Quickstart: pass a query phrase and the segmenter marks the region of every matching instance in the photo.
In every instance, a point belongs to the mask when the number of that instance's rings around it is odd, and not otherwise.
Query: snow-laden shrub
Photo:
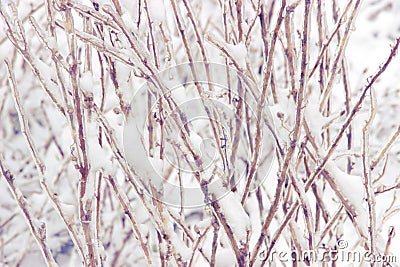
[[[332,264],[354,263],[358,265],[399,261],[399,240],[394,236],[399,214],[399,147],[397,138],[400,133],[398,74],[399,23],[397,17],[400,7],[396,1],[348,1],[164,0],[124,0],[92,1],[52,0],[1,1],[0,64],[0,262],[2,266],[148,266],[239,266],[286,265],[295,261],[322,265],[322,260]]]

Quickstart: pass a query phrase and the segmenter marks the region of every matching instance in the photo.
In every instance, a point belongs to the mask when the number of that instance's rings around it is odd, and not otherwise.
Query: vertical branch
[[[204,45],[203,38],[200,33],[201,31],[200,26],[199,28],[198,24],[195,19],[194,16],[192,9],[188,0],[183,0],[183,2],[188,13],[187,13],[190,20],[195,33],[196,38],[200,49],[206,72],[209,90],[213,92],[213,87],[210,72],[209,65],[209,61]]]
[[[390,247],[393,237],[394,239],[395,233],[395,229],[392,225],[389,229],[388,234],[388,238],[385,248],[384,255],[389,255]]]
[[[72,14],[70,8],[65,8],[66,28],[65,26],[69,49],[69,54],[71,61],[69,71],[72,88],[73,101],[74,105],[74,113],[78,127],[78,140],[79,148],[82,157],[80,166],[79,167],[80,176],[79,187],[79,215],[88,251],[88,261],[86,264],[90,266],[97,266],[98,263],[97,258],[98,254],[97,249],[97,242],[92,242],[95,237],[93,234],[93,207],[91,198],[94,196],[88,196],[87,194],[89,174],[89,165],[86,147],[87,147],[86,143],[84,125],[84,112],[81,105],[81,99],[78,81],[78,65],[74,23]]]
[[[367,84],[363,90],[357,102],[352,109],[349,115],[336,136],[326,154],[325,157],[323,157],[306,183],[305,187],[306,193],[321,173],[324,169],[328,161],[333,154],[337,147],[345,132],[361,108],[362,103],[363,103],[367,93],[382,73],[386,72],[385,71],[392,61],[397,53],[400,43],[400,37],[396,41],[396,42],[392,48],[390,53],[387,59],[384,64],[382,64],[376,74],[372,76],[372,78],[368,80]],[[267,250],[266,255],[267,260],[279,237],[284,229],[287,225],[291,218],[298,208],[300,203],[297,200],[292,206],[286,215],[285,218],[274,235],[270,245]],[[256,247],[253,251],[253,257],[258,254],[259,248]],[[261,235],[259,239],[264,240],[265,236]],[[261,241],[260,244],[261,247]]]
[[[102,192],[101,194],[102,187],[103,173],[101,172],[99,172],[97,180],[97,185],[95,191],[95,197],[96,201],[95,208],[95,240],[101,240],[100,236],[101,224],[101,219],[100,212],[101,206]],[[99,255],[100,263],[101,266],[104,260],[102,256],[103,255]]]
[[[242,0],[235,0],[236,12],[237,19],[238,35],[238,40],[239,44],[241,42],[243,38],[243,34],[242,15],[242,7],[243,3]]]
[[[190,66],[194,81],[195,86],[200,97],[203,93],[203,90],[199,81],[197,73],[193,63],[194,63],[194,59],[192,53],[188,40],[186,36],[186,32],[183,26],[180,13],[176,4],[174,0],[170,0],[177,25],[188,59],[190,63]],[[225,163],[226,161],[223,152],[221,148],[221,141],[218,134],[220,129],[217,126],[211,114],[210,108],[206,106],[203,98],[200,99],[204,107],[204,109],[209,119],[209,122],[211,126],[216,144],[221,158]],[[206,63],[206,69],[208,66]],[[211,86],[211,83],[208,84]],[[200,36],[197,37],[200,38]],[[202,55],[205,56],[205,54]]]
[[[17,110],[21,128],[22,133],[24,137],[27,142],[29,150],[34,161],[37,169],[41,178],[40,184],[45,192],[46,192],[53,205],[63,221],[67,228],[70,236],[76,247],[81,257],[82,261],[84,261],[84,255],[83,251],[82,246],[79,240],[76,228],[71,220],[67,219],[66,213],[62,210],[60,202],[57,197],[57,194],[51,191],[47,183],[45,176],[45,166],[40,159],[35,146],[29,130],[28,124],[23,107],[21,103],[18,91],[16,87],[16,83],[14,75],[12,68],[9,62],[6,59],[5,62],[8,73],[8,78],[14,101]]]
[[[24,28],[22,26],[22,22],[18,19],[16,7],[12,4],[8,5],[12,11],[14,16],[12,20],[7,14],[0,5],[0,14],[6,24],[8,30],[6,32],[9,39],[14,46],[20,53],[24,59],[29,65],[31,68],[33,73],[37,78],[43,88],[59,111],[65,116],[66,112],[64,106],[60,104],[57,98],[52,90],[52,86],[49,85],[47,80],[45,79],[44,75],[36,65],[26,40]],[[10,24],[13,22],[14,20],[14,24]]]
[[[211,205],[215,212],[217,217],[223,226],[235,255],[239,266],[246,261],[246,255],[247,251],[242,252],[239,248],[234,236],[232,229],[221,212],[221,209],[217,199],[211,203]],[[199,95],[202,95],[202,89],[200,84],[193,63],[194,62],[191,50],[189,46],[188,40],[186,36],[185,30],[182,23],[175,0],[170,0],[180,34],[186,51],[187,56],[189,60],[192,73],[195,83],[195,85]],[[218,135],[217,129],[214,121],[213,121],[211,113],[209,109],[205,104],[203,98],[201,98],[202,103],[205,111],[207,115],[213,131],[215,141],[217,144],[221,158],[224,159],[224,155],[221,149],[221,141]]]
[[[217,242],[218,238],[219,226],[217,219],[215,217],[211,220],[213,220],[213,229],[214,229],[213,233],[212,250],[211,254],[210,267],[214,267],[215,266],[215,262],[217,247],[218,246]]]
[[[369,158],[369,152],[368,148],[369,142],[369,128],[374,120],[375,114],[375,100],[373,95],[373,91],[371,88],[370,93],[370,115],[365,125],[362,130],[362,159],[363,165],[364,185],[367,201],[369,213],[369,243],[370,241],[369,248],[373,256],[376,254],[376,222],[375,201],[375,197],[372,184],[371,177],[371,172]],[[375,266],[375,263],[371,262],[371,266]]]
[[[344,54],[341,60],[341,68],[343,83],[345,94],[345,102],[346,114],[348,115],[350,111],[351,107],[351,90],[348,76],[348,72],[347,67],[345,55]],[[350,151],[352,148],[352,126],[350,125],[348,130],[347,133],[347,149]],[[333,1],[332,6],[333,18],[335,22],[336,24],[338,20],[337,5],[336,1]],[[347,162],[347,173],[351,173],[353,167],[352,165],[352,161],[351,157],[348,157]],[[341,36],[340,31],[339,32],[338,30],[337,35],[339,41],[341,40]],[[323,86],[321,93],[323,92]]]
[[[14,75],[12,71],[12,68],[9,63],[8,60],[4,60],[5,64],[7,68],[8,74],[8,79],[13,96],[14,101],[16,109],[17,109],[18,116],[20,121],[21,131],[25,138],[28,144],[28,147],[31,153],[36,165],[38,168],[39,173],[43,174],[45,170],[45,166],[39,158],[37,151],[35,147],[29,131],[28,123],[24,114],[17,89],[16,88],[16,84]]]
[[[267,101],[267,96],[271,75],[274,56],[275,47],[278,34],[280,28],[284,18],[283,13],[286,7],[286,0],[282,0],[282,4],[279,12],[275,28],[273,34],[270,46],[268,50],[268,53],[266,61],[266,68],[263,80],[262,91],[260,98],[257,105],[257,115],[255,144],[255,148],[251,165],[248,176],[246,182],[244,193],[243,193],[241,202],[243,206],[250,190],[251,183],[254,177],[256,172],[261,150],[262,132],[262,117],[264,113],[264,109]],[[283,181],[278,182],[277,195],[280,194],[283,183]],[[264,4],[261,4],[261,9],[264,9]]]
[[[324,34],[323,23],[323,5],[322,0],[317,0],[317,17],[318,37],[318,45],[321,50],[322,50],[323,46],[323,40],[325,36]],[[320,88],[321,92],[322,92],[325,85],[325,80],[324,65],[324,61],[322,60],[319,67],[319,80]]]
[[[1,173],[4,178],[5,179],[12,194],[25,218],[29,228],[39,247],[45,259],[46,263],[48,267],[54,267],[58,266],[54,259],[51,251],[47,244],[46,235],[46,226],[43,222],[39,225],[37,225],[36,219],[31,216],[31,212],[26,201],[26,200],[21,191],[16,188],[14,184],[14,177],[4,163],[4,158],[0,153],[0,167]]]
[[[296,56],[295,50],[293,44],[293,38],[291,22],[291,14],[293,13],[293,9],[291,8],[287,8],[286,11],[286,15],[284,20],[285,28],[285,35],[287,44],[286,49],[286,55],[288,62],[289,77],[290,81],[291,89],[291,94],[295,100],[297,94],[296,91],[296,80],[295,65],[296,67],[295,60],[295,54]]]
[[[227,10],[227,0],[223,0],[222,9],[223,7],[222,14],[223,23],[224,35],[224,39],[226,43],[229,43],[229,31],[228,27]],[[226,56],[225,58],[226,72],[228,87],[228,100],[230,105],[232,102],[232,95],[230,82],[231,82],[229,70],[229,60]]]
[[[139,242],[142,250],[146,258],[147,262],[149,265],[152,263],[149,252],[146,245],[145,244],[137,223],[135,218],[134,217],[134,213],[125,194],[118,185],[114,178],[113,177],[109,175],[107,178],[107,180],[114,193],[118,200],[120,204],[132,225],[135,235]]]
[[[321,50],[320,48],[320,52],[314,65],[309,74],[309,78],[311,78],[320,64],[320,62],[325,54],[326,50],[329,46],[334,37],[337,33],[344,22],[346,18],[346,15],[352,4],[353,0],[349,0],[339,20],[336,24],[328,39],[323,43],[323,46]]]
[[[348,73],[346,64],[344,58],[342,61],[342,72],[346,101],[345,99],[346,114],[348,115],[351,109],[351,93],[350,84],[348,78]],[[351,124],[347,132],[347,149],[350,151],[352,148],[352,141],[353,137],[352,134],[353,132]],[[347,173],[351,173],[353,166],[351,157],[348,157],[347,162]]]
[[[143,0],[143,7],[146,13],[150,36],[154,62],[156,68],[159,69],[159,60],[157,54],[157,49],[155,40],[154,35],[153,23],[150,16],[150,11],[149,13],[148,7],[147,0]]]
[[[301,123],[303,119],[303,111],[304,93],[308,78],[307,74],[308,68],[308,62],[309,24],[310,16],[309,18],[311,2],[310,0],[306,0],[305,3],[303,27],[302,50],[300,81],[299,91],[297,95],[296,112],[295,123],[287,153],[286,153],[284,162],[280,171],[278,184],[275,195],[274,201],[262,227],[262,232],[253,250],[250,263],[253,265],[261,246],[264,241],[267,231],[275,213],[277,212],[280,201],[283,184],[286,178],[286,175],[288,171],[290,162],[297,146],[301,128]]]
[[[349,38],[349,34],[350,30],[353,25],[354,21],[359,9],[360,3],[361,5],[361,0],[357,0],[354,6],[353,10],[347,23],[346,26],[344,33],[340,41],[336,57],[335,57],[331,70],[329,79],[327,84],[322,95],[322,99],[320,103],[320,109],[321,111],[324,107],[326,103],[328,97],[331,91],[335,77],[336,76],[338,71],[336,70],[340,67],[339,63],[340,63],[345,50],[346,45]]]

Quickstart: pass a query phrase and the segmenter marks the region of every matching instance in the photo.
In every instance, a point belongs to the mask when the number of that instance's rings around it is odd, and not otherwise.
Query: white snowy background
[[[126,110],[133,96],[145,82],[145,78],[136,76],[146,69],[144,57],[156,72],[188,61],[187,51],[177,26],[172,3],[176,3],[194,61],[203,61],[194,29],[184,3],[189,2],[209,61],[242,69],[257,85],[256,90],[262,90],[266,61],[256,0],[243,0],[241,25],[243,36],[240,42],[235,1],[223,0],[168,1],[150,0],[119,1],[122,21],[140,46],[142,58],[136,55],[122,30],[103,8],[106,4],[115,9],[112,1],[97,1],[99,8],[90,1],[0,1],[2,10],[15,33],[19,31],[7,3],[14,2],[32,58],[30,63],[24,59],[7,37],[4,16],[0,21],[0,164],[11,172],[18,197],[13,196],[4,174],[0,175],[0,266],[46,266],[46,261],[18,204],[23,199],[37,230],[45,222],[47,246],[58,266],[80,266],[89,261],[87,240],[83,228],[86,223],[79,213],[80,203],[92,216],[89,227],[96,260],[106,266],[147,266],[151,260],[153,266],[208,266],[215,256],[215,266],[234,266],[239,264],[232,243],[245,250],[248,264],[261,233],[262,226],[274,200],[277,183],[284,159],[277,159],[259,190],[251,191],[243,206],[240,192],[231,192],[218,201],[219,209],[209,206],[183,209],[161,204],[145,196],[141,198],[134,189],[115,149],[124,149],[123,135]],[[363,128],[370,115],[371,103],[375,111],[375,118],[369,126],[368,161],[373,163],[400,127],[400,57],[396,56],[368,93],[361,108],[351,123],[351,150],[347,145],[347,131],[316,182],[314,187],[302,196],[308,203],[313,232],[309,233],[302,205],[293,215],[272,251],[303,251],[309,249],[308,236],[312,234],[314,249],[335,249],[339,240],[344,240],[352,252],[370,250],[370,215],[375,217],[376,253],[398,256],[392,266],[400,266],[400,239],[398,235],[388,238],[389,229],[399,232],[400,145],[396,138],[370,174],[371,188],[376,203],[374,215],[369,213],[363,170]],[[281,196],[281,201],[269,227],[265,242],[257,252],[265,250],[293,204],[300,198],[292,184],[291,176],[300,183],[300,189],[320,162],[348,116],[341,62],[329,98],[329,111],[321,112],[319,108],[322,97],[318,81],[319,67],[305,86],[304,118],[319,149],[315,151],[302,128]],[[343,58],[349,88],[350,110],[358,100],[368,80],[387,59],[396,40],[400,35],[400,2],[395,0],[363,0],[352,24]],[[50,37],[45,2],[68,2],[77,32],[84,32],[84,14],[91,26],[91,32],[77,37],[78,78],[84,125],[84,139],[89,166],[87,192],[79,198],[80,173],[78,163],[81,157],[68,116],[76,113],[70,76],[61,65],[69,66],[72,62],[65,27],[65,11],[53,9],[57,39]],[[276,100],[268,90],[267,102],[274,120],[277,136],[284,152],[288,151],[296,113],[296,105],[291,94],[285,49],[287,42],[284,22],[279,31],[274,53],[272,82],[276,92]],[[357,1],[343,1],[313,0],[311,8],[308,71],[314,66],[320,52],[318,41],[317,4],[322,2],[324,42],[330,37],[336,24],[333,19],[332,4],[336,2],[339,16],[350,2],[350,13]],[[294,44],[295,84],[299,87],[301,66],[304,1],[288,1],[287,5],[300,2],[291,16],[291,27]],[[4,60],[11,62],[20,102],[36,152],[45,170],[41,173],[23,134],[19,115]],[[28,16],[33,16],[51,49],[60,53],[63,63],[56,63],[67,87],[63,97],[55,62],[35,31]],[[335,34],[324,55],[325,84],[330,76],[332,64],[338,52],[339,40]],[[263,5],[268,12],[274,2],[266,38],[270,45],[281,1],[266,1]],[[32,63],[57,102],[61,104],[65,113],[60,112],[32,70]],[[366,262],[337,262],[338,266],[368,266]],[[323,239],[321,234],[340,208],[340,213]],[[292,266],[291,262],[275,260],[266,266]],[[345,18],[338,32],[343,35],[348,22]],[[110,145],[107,129],[111,131],[115,146]],[[231,230],[234,237],[228,237],[225,222]],[[147,259],[139,238],[150,254]],[[71,233],[76,233],[79,244],[74,243]],[[266,264],[256,258],[255,266]],[[227,24],[223,23],[225,5]],[[151,153],[155,156],[160,150],[156,148]],[[85,55],[90,49],[90,61]],[[304,157],[310,169],[305,169]],[[58,210],[63,211],[64,222]],[[91,101],[98,107],[96,112]]]

